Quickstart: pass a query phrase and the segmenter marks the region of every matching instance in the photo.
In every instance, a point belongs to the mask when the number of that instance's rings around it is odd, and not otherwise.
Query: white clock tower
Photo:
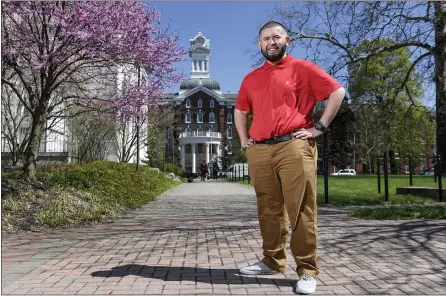
[[[210,78],[209,66],[210,46],[210,40],[205,37],[201,32],[197,32],[199,33],[192,39],[190,39],[190,48],[189,55],[191,59],[191,73],[190,78]]]

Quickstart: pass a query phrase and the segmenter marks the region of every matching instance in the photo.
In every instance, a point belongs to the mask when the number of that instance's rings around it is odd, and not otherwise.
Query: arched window
[[[215,103],[214,99],[211,99],[210,102],[210,108],[215,108]]]
[[[214,131],[213,126],[214,125],[210,125],[209,132],[213,132]]]
[[[198,108],[202,108],[202,99],[199,99],[198,102]]]
[[[230,127],[228,127],[227,132],[227,137],[230,139],[232,139],[232,128]]]
[[[227,115],[227,124],[232,124],[232,115],[233,114],[229,113]]]
[[[191,123],[191,113],[189,110],[187,113],[186,111],[185,119],[185,123]]]
[[[226,105],[228,109],[232,109],[232,104],[231,103],[227,103],[227,105]]]
[[[209,115],[209,123],[215,123],[215,114],[214,112],[210,112]]]
[[[190,108],[191,107],[191,103],[190,99],[187,99],[186,102],[186,108]]]
[[[185,130],[186,134],[186,136],[190,136],[191,134],[191,130],[189,124]]]
[[[203,123],[203,112],[198,112],[197,115],[197,123]]]

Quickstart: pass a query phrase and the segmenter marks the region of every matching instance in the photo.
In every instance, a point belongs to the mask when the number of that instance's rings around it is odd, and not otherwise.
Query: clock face
[[[204,38],[200,37],[197,37],[196,39],[196,43],[198,46],[202,46],[203,45],[205,41]]]

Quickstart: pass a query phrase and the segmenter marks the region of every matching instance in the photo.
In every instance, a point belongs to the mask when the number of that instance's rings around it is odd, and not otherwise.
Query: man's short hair
[[[287,28],[282,24],[276,21],[270,21],[268,22],[261,27],[259,31],[259,36],[260,36],[262,31],[265,29],[273,27],[279,26],[283,28],[285,32],[288,32]]]

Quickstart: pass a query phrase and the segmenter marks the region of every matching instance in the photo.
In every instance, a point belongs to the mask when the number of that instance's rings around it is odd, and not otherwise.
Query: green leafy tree
[[[385,52],[378,56],[371,57],[367,60],[353,64],[348,67],[349,79],[349,90],[352,100],[352,107],[357,113],[357,122],[363,121],[368,123],[355,125],[361,144],[371,145],[373,151],[368,151],[365,146],[366,155],[361,155],[361,158],[366,159],[369,164],[371,155],[379,155],[389,150],[392,173],[398,173],[398,167],[395,159],[399,150],[405,149],[406,141],[402,139],[402,135],[412,141],[420,141],[420,125],[410,124],[416,122],[416,110],[426,111],[426,108],[421,105],[420,100],[423,94],[423,89],[420,76],[414,70],[408,79],[404,75],[412,65],[409,59],[409,51],[404,47],[391,52]],[[383,40],[364,41],[354,50],[354,54],[361,55],[365,54],[377,46],[390,46],[396,43],[392,40],[387,39]],[[405,79],[406,91],[402,91],[400,87]],[[405,132],[409,123],[411,127],[410,132]],[[371,137],[362,142],[362,137]],[[371,143],[367,140],[371,140],[376,143]],[[418,139],[413,139],[416,134]]]
[[[166,145],[168,140],[167,131],[168,133],[168,128],[172,126],[174,122],[174,111],[172,108],[161,106],[153,107],[148,111],[147,140],[147,159],[142,161],[152,167],[163,169],[165,163],[166,151]]]

